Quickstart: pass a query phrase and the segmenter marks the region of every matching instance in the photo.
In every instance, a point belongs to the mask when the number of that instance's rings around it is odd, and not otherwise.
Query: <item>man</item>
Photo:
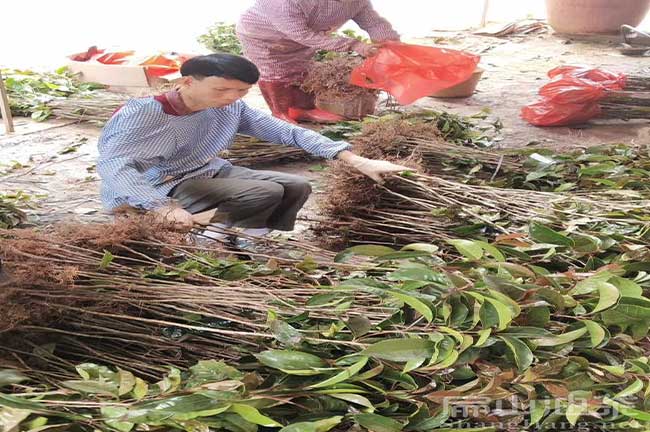
[[[389,40],[399,40],[399,36],[392,28],[389,22],[380,16],[373,8],[370,0],[256,0],[255,5],[242,15],[237,27],[237,33],[243,47],[244,55],[257,65],[261,72],[260,89],[274,116],[289,121],[337,121],[337,116],[315,109],[313,96],[302,91],[299,86],[317,50],[344,52],[353,51],[365,57],[372,55],[377,49],[377,45],[370,45],[352,38],[333,36],[332,32],[351,19],[367,32],[374,43],[380,43]]]
[[[230,146],[238,133],[253,136],[269,142],[299,147],[316,156],[344,161],[379,182],[383,175],[408,169],[385,161],[369,160],[353,154],[348,143],[333,141],[315,132],[292,125],[248,106],[241,99],[259,78],[259,72],[255,65],[243,57],[226,54],[213,54],[191,58],[180,67],[183,79],[179,90],[152,97],[130,100],[108,121],[100,137],[97,170],[102,179],[101,195],[104,204],[110,211],[123,207],[132,207],[153,212],[161,220],[186,228],[202,222],[197,214],[217,209],[209,222],[220,226],[256,229],[252,234],[263,234],[268,230],[292,231],[298,213],[312,190],[306,178],[277,172],[258,171],[232,165],[216,155]]]

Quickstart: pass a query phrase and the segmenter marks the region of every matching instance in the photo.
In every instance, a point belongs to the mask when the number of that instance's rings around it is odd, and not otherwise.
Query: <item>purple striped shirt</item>
[[[263,80],[281,80],[294,79],[303,74],[317,50],[322,49],[343,52],[356,50],[360,42],[352,38],[334,36],[330,34],[351,19],[368,33],[372,41],[399,40],[399,34],[395,32],[389,22],[378,14],[373,8],[370,0],[257,0],[254,6],[244,13],[237,26],[237,32],[244,48],[244,54],[259,67]]]

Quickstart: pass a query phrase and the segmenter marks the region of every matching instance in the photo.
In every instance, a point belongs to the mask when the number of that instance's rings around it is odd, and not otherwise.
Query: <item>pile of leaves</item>
[[[33,236],[43,255],[26,254],[15,233],[1,243],[11,271],[40,262],[54,270],[33,275],[30,284],[17,284],[18,299],[42,299],[55,314],[44,323],[18,324],[0,336],[17,367],[0,372],[0,416],[6,429],[63,428],[74,430],[161,430],[206,431],[212,428],[238,432],[274,428],[287,432],[358,428],[374,431],[551,430],[644,431],[650,426],[648,335],[650,320],[649,244],[639,245],[620,235],[603,236],[589,249],[580,235],[532,223],[526,232],[498,237],[494,242],[449,239],[455,254],[446,254],[433,244],[411,244],[399,250],[378,246],[359,246],[346,250],[327,262],[308,258],[255,264],[218,260],[196,250],[153,240],[122,240],[119,246],[77,236],[74,242]],[[72,265],[74,284],[58,287],[54,275]],[[2,301],[5,308],[17,301],[12,298]],[[183,366],[194,355],[199,361]],[[103,305],[87,301],[102,298]],[[92,363],[74,363],[84,357]],[[67,303],[71,313],[61,313]],[[184,347],[172,354],[170,348]]]
[[[564,153],[557,153],[549,149],[534,149],[520,152],[522,156],[520,163],[523,169],[519,175],[502,176],[491,184],[500,186],[560,192],[575,190],[590,190],[627,189],[641,191],[647,191],[650,186],[650,147],[646,145],[632,146],[619,144],[617,145],[591,147],[581,150]]]
[[[39,73],[27,70],[3,69],[1,72],[4,78],[8,94],[11,110],[14,115],[29,116],[36,120],[41,121],[50,117],[53,109],[49,106],[49,102],[65,99],[72,96],[87,97],[97,90],[105,87],[94,83],[85,83],[78,80],[75,75],[64,67],[52,72]]]
[[[197,40],[206,48],[211,51],[217,53],[226,53],[238,55],[242,55],[243,52],[241,44],[236,34],[236,26],[233,24],[229,24],[222,22],[218,22],[206,30],[206,33],[199,36]]]

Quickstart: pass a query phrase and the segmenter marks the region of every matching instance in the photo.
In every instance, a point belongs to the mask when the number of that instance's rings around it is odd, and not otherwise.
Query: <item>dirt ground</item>
[[[561,64],[583,64],[623,71],[638,71],[648,66],[650,59],[623,56],[617,52],[617,37],[608,38],[572,39],[550,34],[502,39],[456,32],[435,34],[431,39],[416,41],[420,43],[436,44],[457,49],[464,49],[482,56],[481,66],[486,70],[477,92],[472,98],[451,100],[427,98],[420,101],[416,105],[465,114],[473,114],[484,108],[490,108],[492,118],[501,120],[504,126],[501,147],[520,147],[533,144],[559,148],[618,143],[647,143],[650,138],[650,122],[602,123],[576,128],[534,128],[519,118],[520,107],[536,99],[536,90],[546,82],[546,71]],[[32,222],[40,225],[63,221],[102,221],[111,218],[102,209],[98,194],[100,180],[94,169],[97,152],[96,145],[100,131],[96,126],[59,121],[38,123],[18,117],[14,135],[0,134],[0,194],[20,193],[25,199]],[[313,181],[316,190],[302,214],[302,222],[294,234],[299,237],[318,214],[316,204],[322,195],[320,182],[321,173],[310,170],[315,161],[263,167],[305,175]],[[258,90],[254,89],[246,98],[252,106],[267,109]]]

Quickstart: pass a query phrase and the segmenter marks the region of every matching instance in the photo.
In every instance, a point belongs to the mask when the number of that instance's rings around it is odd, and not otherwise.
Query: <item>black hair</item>
[[[255,84],[259,79],[260,74],[256,65],[247,59],[243,57],[231,54],[220,53],[206,55],[193,57],[182,64],[180,71],[182,76],[190,76],[200,78],[215,76],[227,79],[235,79],[250,84]]]

